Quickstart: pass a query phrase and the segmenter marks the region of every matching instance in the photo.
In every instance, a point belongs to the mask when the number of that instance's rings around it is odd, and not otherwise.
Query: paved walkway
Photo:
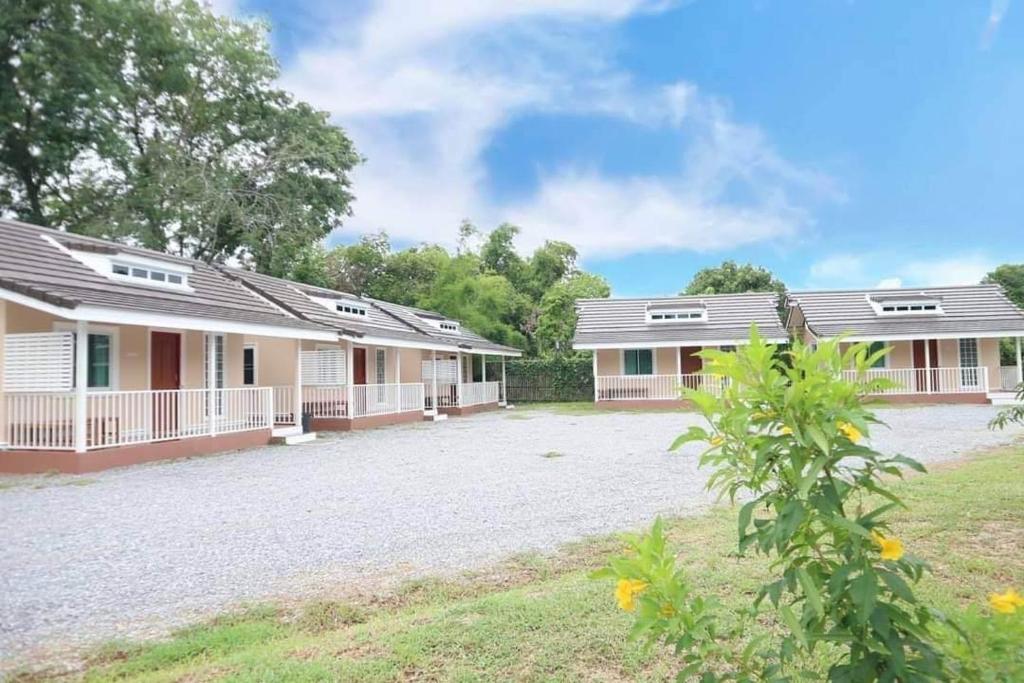
[[[666,445],[698,417],[680,413],[621,413],[568,416],[536,410],[519,410],[331,436],[305,446],[263,448],[241,453],[113,470],[96,475],[0,479],[0,650],[0,663],[39,658],[42,647],[73,647],[113,638],[146,636],[245,601],[328,590],[344,578],[468,569],[520,551],[548,550],[581,537],[646,524],[656,513],[689,513],[706,505],[705,474],[697,470],[693,448],[677,456],[666,453]],[[876,445],[929,461],[954,458],[968,450],[1010,440],[1014,433],[987,430],[993,408],[955,406],[882,410],[894,430],[876,435]]]

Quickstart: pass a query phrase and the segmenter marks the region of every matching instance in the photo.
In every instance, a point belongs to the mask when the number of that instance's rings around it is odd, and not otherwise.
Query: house
[[[702,360],[696,353],[707,348],[728,349],[747,342],[752,323],[768,342],[786,343],[789,337],[778,315],[778,296],[773,293],[734,294],[654,298],[584,299],[577,302],[578,318],[573,348],[593,351],[594,400],[601,407],[642,406],[670,406],[680,404],[680,388],[714,388],[719,379],[702,373]]]
[[[1024,334],[1024,312],[1009,301],[997,284],[943,287],[859,290],[813,291],[793,293],[788,298],[787,327],[795,337],[811,343],[845,334],[850,342],[869,342],[873,350],[887,345],[891,349],[871,373],[895,381],[899,385],[884,392],[885,398],[900,401],[951,402],[998,402],[1021,380],[1021,338]],[[1014,338],[1016,342],[1016,366],[1000,368],[1000,338]]]
[[[485,377],[487,356],[518,357],[521,351],[489,341],[455,321],[436,313],[246,271],[223,269],[223,273],[296,318],[335,330],[337,338],[330,342],[307,340],[302,342],[303,405],[312,416],[314,430],[347,430],[423,419],[424,411],[430,419],[448,415],[464,415],[504,405],[504,377]],[[259,366],[267,373],[294,373],[294,367],[282,364],[283,355],[278,354]],[[288,421],[290,407],[295,403],[284,390],[277,397],[279,420]]]
[[[474,373],[473,357],[484,355],[519,355],[518,351],[489,342],[438,315],[305,286],[188,259],[12,221],[0,222],[0,472],[83,472],[153,460],[202,454],[266,444],[275,434],[293,439],[303,413],[311,413],[320,428],[348,429],[498,406],[503,396],[500,381]]]

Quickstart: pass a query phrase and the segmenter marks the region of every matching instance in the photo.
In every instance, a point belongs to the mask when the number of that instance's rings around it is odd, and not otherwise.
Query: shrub
[[[684,391],[707,421],[707,427],[692,427],[674,442],[673,450],[691,441],[707,444],[699,464],[713,469],[707,486],[733,501],[742,499],[737,528],[739,554],[751,551],[770,557],[774,580],[762,586],[750,608],[758,613],[771,607],[783,630],[770,638],[754,640],[726,666],[712,666],[708,655],[715,655],[713,605],[691,594],[684,575],[666,555],[659,523],[648,534],[630,542],[632,554],[612,559],[602,576],[613,576],[632,593],[637,616],[633,634],[669,643],[682,654],[685,666],[682,677],[701,672],[701,680],[788,680],[793,677],[817,679],[821,674],[802,665],[815,657],[826,665],[829,681],[909,681],[942,679],[947,674],[946,663],[935,644],[931,629],[944,617],[917,600],[912,587],[927,569],[890,531],[887,517],[901,502],[886,485],[889,477],[901,477],[904,467],[925,471],[917,461],[898,455],[884,456],[862,443],[878,420],[863,406],[863,398],[892,385],[885,380],[870,379],[867,370],[886,350],[871,354],[865,344],[852,344],[843,350],[838,339],[812,348],[798,343],[781,355],[752,329],[749,343],[734,352],[702,351],[706,371],[728,379],[720,396],[697,391]],[[842,370],[856,369],[856,381],[843,381]],[[657,608],[662,602],[672,605],[672,615]]]

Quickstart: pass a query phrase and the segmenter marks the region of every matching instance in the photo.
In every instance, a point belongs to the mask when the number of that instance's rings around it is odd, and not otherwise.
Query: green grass
[[[562,415],[586,415],[605,414],[617,412],[641,412],[654,413],[679,412],[688,410],[680,407],[669,407],[659,408],[643,407],[631,408],[627,407],[605,408],[598,407],[594,402],[537,402],[535,403],[515,403],[515,411],[510,413],[508,417],[514,417],[517,413],[526,414],[533,411],[544,411]]]
[[[588,579],[586,575],[622,546],[615,537],[603,537],[568,546],[553,556],[524,555],[472,575],[417,580],[387,594],[369,593],[345,603],[315,602],[289,607],[258,607],[179,632],[166,641],[139,645],[110,644],[95,655],[82,676],[88,681],[130,680],[135,681],[387,681],[410,680],[481,681],[666,680],[677,668],[671,654],[660,650],[646,654],[626,639],[631,617],[615,609],[611,584]],[[909,552],[927,559],[935,571],[919,585],[919,596],[947,611],[984,601],[988,592],[1024,585],[1024,449],[1019,445],[976,456],[963,464],[947,465],[896,486],[912,510],[898,515],[895,528]],[[735,557],[735,509],[720,508],[700,517],[673,520],[668,526],[670,536],[699,591],[717,594],[726,608],[747,605],[767,572],[763,559]],[[357,594],[359,586],[345,586]]]

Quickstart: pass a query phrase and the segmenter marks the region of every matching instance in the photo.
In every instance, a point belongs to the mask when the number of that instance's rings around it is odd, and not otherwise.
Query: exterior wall
[[[258,386],[293,386],[295,382],[296,362],[296,341],[288,339],[252,336],[246,336],[243,341],[243,345],[251,344],[256,347],[256,365],[257,369],[256,380]],[[240,357],[239,364],[243,362]]]
[[[398,381],[401,383],[417,383],[422,381],[422,360],[431,360],[431,352],[422,350],[401,348],[397,350],[401,358],[401,375]]]
[[[7,307],[5,301],[0,300],[0,444],[6,444],[7,440],[6,429],[6,418],[5,393],[3,389],[4,383],[4,364],[3,360],[4,356],[4,344],[6,332],[6,317]]]
[[[613,375],[620,375],[622,370],[620,357],[621,351],[617,349],[601,349],[596,351],[597,355],[598,376]]]
[[[979,339],[979,364],[983,366],[987,369],[988,379],[988,387],[997,389],[1000,385],[1000,361],[999,340],[991,338],[989,339]]]
[[[654,374],[677,374],[679,347],[669,347],[667,348],[659,348],[654,350]]]

